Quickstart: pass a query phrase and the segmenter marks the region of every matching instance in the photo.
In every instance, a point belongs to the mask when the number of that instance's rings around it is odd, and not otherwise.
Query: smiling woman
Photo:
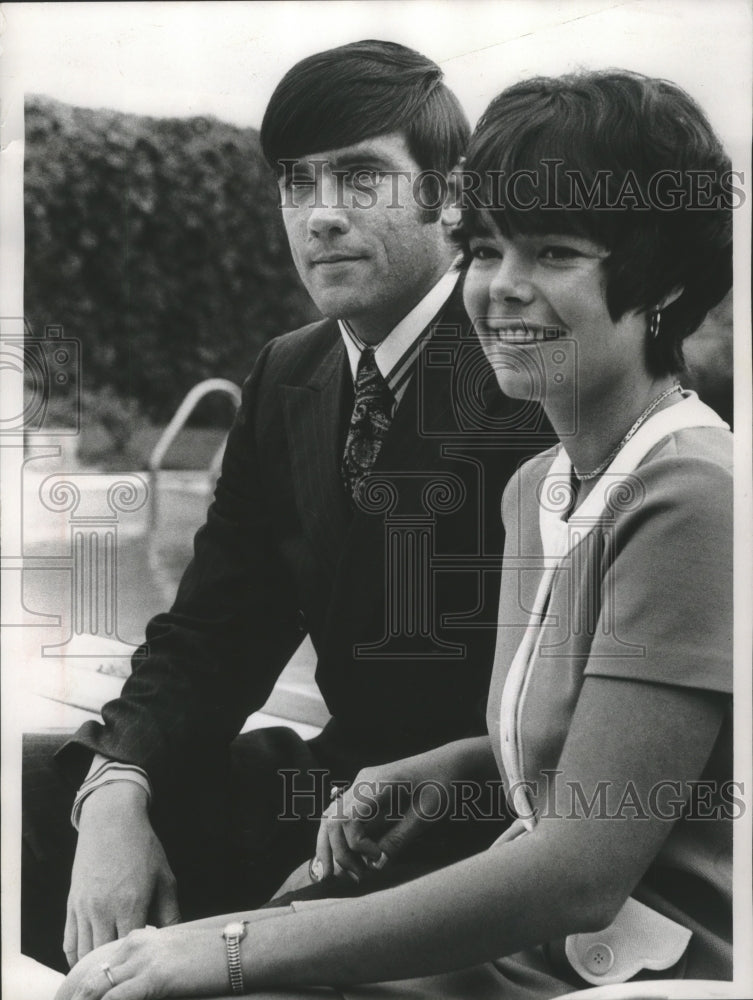
[[[693,100],[673,84],[626,73],[601,73],[552,80],[534,79],[511,87],[492,103],[476,129],[466,169],[475,191],[458,237],[470,264],[464,299],[503,387],[510,395],[538,396],[561,436],[569,435],[568,451],[577,469],[593,469],[639,413],[661,394],[660,407],[676,401],[663,395],[684,368],[682,343],[731,284],[731,172],[729,160]],[[519,177],[546,194],[545,201],[523,203],[509,183],[501,187],[499,178]],[[657,190],[657,178],[673,181],[673,198],[648,203],[639,192]],[[569,432],[575,409],[580,434]],[[651,112],[639,108],[644,99]],[[521,348],[529,355],[521,364]]]
[[[551,234],[509,237],[488,234],[469,238],[471,264],[465,286],[465,302],[503,390],[512,397],[538,398],[552,406],[556,396],[564,397],[563,403],[570,411],[574,381],[552,377],[560,368],[563,342],[577,354],[577,382],[580,398],[602,394],[604,384],[634,371],[642,350],[645,323],[641,319],[613,322],[606,307],[603,262],[609,255],[605,248],[583,237]],[[521,350],[541,361],[542,379],[530,379],[531,367],[517,364],[515,359]]]

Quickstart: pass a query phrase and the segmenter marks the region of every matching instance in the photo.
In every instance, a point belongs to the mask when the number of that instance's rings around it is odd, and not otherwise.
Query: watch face
[[[245,924],[241,922],[230,922],[225,927],[223,931],[223,935],[225,938],[242,936],[245,932]]]

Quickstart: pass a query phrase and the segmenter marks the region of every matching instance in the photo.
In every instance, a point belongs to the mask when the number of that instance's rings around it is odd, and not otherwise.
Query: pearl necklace
[[[574,475],[580,482],[592,480],[603,473],[626,443],[631,439],[640,427],[660,404],[665,399],[677,391],[683,391],[679,383],[675,383],[659,395],[645,408],[625,435],[602,463],[592,471],[580,473],[573,468]]]

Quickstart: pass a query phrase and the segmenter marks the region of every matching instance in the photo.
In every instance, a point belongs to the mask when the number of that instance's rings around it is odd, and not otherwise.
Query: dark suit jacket
[[[338,472],[354,390],[337,322],[325,320],[273,340],[263,349],[244,387],[242,404],[229,438],[216,494],[171,611],[154,618],[120,697],[103,708],[104,725],[87,721],[61,753],[60,761],[78,781],[95,752],[144,767],[156,789],[194,757],[230,743],[249,713],[263,706],[281,670],[307,631],[318,654],[317,681],[333,719],[327,730],[361,751],[364,764],[396,758],[484,729],[478,709],[485,700],[494,651],[501,535],[499,504],[504,485],[521,460],[550,442],[538,436],[540,414],[510,432],[511,413],[520,405],[504,398],[464,313],[458,287],[437,319],[377,459],[368,510],[353,509]]]

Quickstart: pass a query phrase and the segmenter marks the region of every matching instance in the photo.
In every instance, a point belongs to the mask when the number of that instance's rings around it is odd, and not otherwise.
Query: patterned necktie
[[[356,498],[364,478],[370,471],[380,451],[383,439],[391,423],[394,398],[392,393],[376,365],[373,348],[367,347],[362,351],[358,365],[355,384],[355,400],[343,456],[341,471],[344,484],[351,497]]]

